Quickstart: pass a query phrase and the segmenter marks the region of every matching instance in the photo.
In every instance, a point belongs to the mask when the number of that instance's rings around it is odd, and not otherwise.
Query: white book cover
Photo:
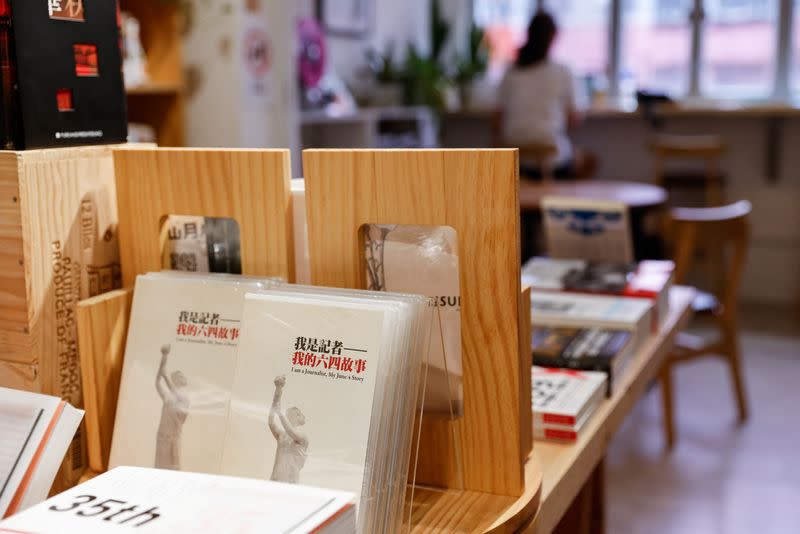
[[[633,261],[634,255],[629,215],[626,204],[618,201],[571,197],[543,196],[541,203],[543,218],[543,224],[548,254],[555,258],[580,258],[593,261],[606,261],[627,263]]]
[[[269,281],[251,278],[222,275],[164,274],[138,276],[135,288],[109,463],[110,467],[125,465],[214,473],[219,473],[240,333],[240,321],[245,292],[264,287]]]
[[[360,495],[364,481],[365,461],[373,411],[373,399],[382,356],[382,342],[389,328],[383,306],[265,293],[246,295],[242,322],[242,334],[223,460],[223,469],[226,474],[245,476],[345,490]]]
[[[428,364],[425,403],[425,411],[459,415],[463,414],[463,379],[461,345],[461,304],[457,232],[449,226],[392,225],[365,225],[362,229],[364,245],[367,288],[371,290],[424,295],[429,298],[429,303],[437,312],[434,316],[433,337],[427,359]]]
[[[563,278],[572,270],[584,270],[588,262],[584,260],[552,259],[548,258],[534,257],[527,261],[523,266],[521,271],[522,281],[522,285],[528,285],[535,289],[564,290]]]
[[[94,534],[138,532],[153,534],[168,534],[184,532],[206,532],[218,534],[240,534],[334,532],[355,532],[355,520],[352,508],[353,495],[349,493],[249,479],[133,467],[118,467],[0,523],[0,533],[49,534]]]
[[[24,509],[45,499],[70,443],[78,428],[84,412],[73,407],[61,399],[56,397],[0,387],[0,517]]]
[[[635,352],[649,336],[653,323],[652,318],[654,302],[650,299],[644,298],[620,297],[544,291],[531,291],[531,318],[533,326],[552,326],[597,327],[632,331],[631,347]]]
[[[604,372],[582,371],[532,366],[532,408],[534,415],[534,421],[539,420],[544,423],[574,426],[592,405],[596,405],[605,394],[607,376]]]

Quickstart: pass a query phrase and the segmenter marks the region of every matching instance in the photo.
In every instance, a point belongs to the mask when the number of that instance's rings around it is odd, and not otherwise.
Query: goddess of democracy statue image
[[[189,411],[189,403],[188,398],[181,390],[187,386],[187,380],[185,376],[180,370],[176,370],[168,377],[166,371],[167,358],[172,347],[168,344],[161,347],[162,357],[156,378],[155,387],[163,403],[156,441],[155,468],[180,470],[181,433]]]
[[[285,415],[281,410],[281,397],[287,380],[283,374],[274,379],[275,389],[273,400],[269,415],[268,424],[270,430],[277,442],[274,464],[270,480],[289,483],[298,483],[300,473],[305,463],[307,456],[308,438],[297,429],[305,423],[305,417],[299,408],[293,407],[286,410]]]

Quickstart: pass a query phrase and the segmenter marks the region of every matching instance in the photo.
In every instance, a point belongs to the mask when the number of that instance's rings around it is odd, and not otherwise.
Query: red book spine
[[[577,433],[573,431],[565,430],[549,429],[545,429],[545,438],[550,439],[554,439],[568,441],[577,441]]]
[[[555,414],[549,413],[543,413],[542,418],[543,422],[552,424],[571,425],[575,425],[575,417],[566,415]]]

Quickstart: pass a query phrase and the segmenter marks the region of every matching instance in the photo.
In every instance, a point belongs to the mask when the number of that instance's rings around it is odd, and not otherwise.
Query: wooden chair
[[[680,362],[706,355],[717,355],[726,360],[731,372],[740,423],[748,418],[748,411],[742,373],[738,335],[738,305],[739,287],[748,247],[749,235],[749,217],[752,207],[747,200],[715,208],[676,208],[671,212],[672,230],[675,241],[675,284],[685,283],[698,247],[722,248],[728,247],[727,264],[724,275],[725,285],[710,311],[717,324],[720,336],[716,341],[705,342],[697,337],[684,333],[678,335],[674,352],[670,354],[661,371],[660,378],[664,411],[664,424],[667,446],[671,449],[675,440],[673,407],[672,366]]]
[[[551,143],[527,143],[518,147],[520,162],[528,163],[533,161],[540,171],[542,180],[551,182],[554,178],[554,172],[555,168],[554,163],[557,152],[557,147]]]
[[[706,206],[720,206],[723,201],[722,189],[724,177],[720,169],[720,159],[727,149],[726,143],[717,135],[677,135],[659,134],[650,142],[650,149],[654,157],[654,179],[656,184],[668,190],[681,187],[694,186],[702,186],[704,193],[704,201]],[[666,165],[668,160],[682,160],[701,161],[705,164],[702,172],[667,170]]]

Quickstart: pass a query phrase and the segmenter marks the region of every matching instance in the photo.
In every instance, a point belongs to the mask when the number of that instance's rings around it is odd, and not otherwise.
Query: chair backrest
[[[617,201],[551,196],[543,196],[541,202],[547,251],[552,257],[572,259],[579,258],[594,261],[607,261],[625,263],[632,262],[634,258],[631,231],[627,205]]]
[[[727,145],[719,135],[689,135],[659,134],[650,140],[649,147],[654,157],[654,177],[656,183],[661,183],[663,179],[664,168],[667,160],[671,159],[694,160],[701,160],[705,162],[706,173],[712,178],[719,172],[719,161],[721,157],[727,150]]]
[[[730,247],[730,254],[723,275],[724,286],[719,298],[726,310],[734,311],[739,292],[739,288],[749,243],[749,217],[753,207],[749,201],[740,201],[726,206],[707,208],[676,208],[671,211],[671,221],[673,234],[675,241],[675,281],[678,285],[685,282],[699,246],[714,249]]]
[[[512,143],[502,142],[498,144],[504,148],[517,148],[519,152],[519,160],[522,162],[534,162],[538,167],[541,173],[543,181],[553,180],[554,176],[555,160],[558,150],[555,144],[551,143],[529,143],[513,145]]]

